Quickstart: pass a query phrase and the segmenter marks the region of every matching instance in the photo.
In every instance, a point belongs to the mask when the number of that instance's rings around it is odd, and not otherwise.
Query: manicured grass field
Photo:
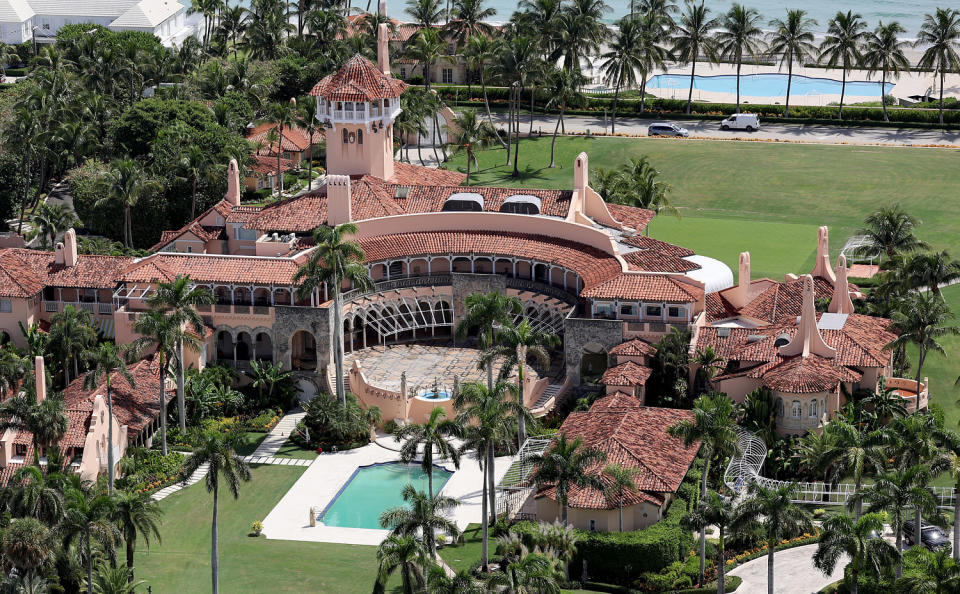
[[[250,431],[242,434],[240,443],[236,448],[237,453],[241,455],[251,455],[265,438],[267,434],[263,432],[254,432]]]
[[[317,455],[315,451],[302,448],[288,439],[280,448],[276,454],[276,457],[283,458],[289,458],[313,460]]]
[[[252,482],[242,484],[240,497],[237,501],[222,492],[220,503],[220,588],[222,592],[327,592],[367,594],[371,591],[377,570],[376,547],[271,540],[248,537],[251,522],[263,519],[303,472],[304,468],[283,466],[254,466]],[[153,544],[150,549],[138,545],[136,560],[136,577],[147,581],[154,593],[211,592],[210,561],[210,529],[212,497],[201,482],[161,501],[163,511],[162,544]]]

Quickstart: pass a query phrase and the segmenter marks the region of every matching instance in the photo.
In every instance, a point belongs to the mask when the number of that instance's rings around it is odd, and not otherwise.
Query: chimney
[[[838,259],[837,270],[837,276],[831,301],[828,308],[828,312],[833,313],[850,314],[854,314],[854,306],[850,295],[847,264],[845,256],[841,254]]]
[[[575,161],[574,178],[574,190],[582,193],[585,189],[589,182],[589,175],[588,157],[586,152],[581,152],[577,157]],[[581,194],[581,199],[583,198]]]
[[[828,226],[822,226],[818,228],[817,253],[814,269],[810,274],[814,277],[819,277],[828,280],[834,285],[837,281],[829,260],[829,251]]]
[[[64,253],[65,249],[63,242],[57,242],[55,246],[55,264],[61,265],[65,265],[65,257]]]
[[[78,261],[78,249],[76,235],[75,229],[71,228],[64,234],[64,247],[63,251],[64,265],[71,268],[76,266]]]
[[[836,357],[836,350],[825,343],[819,332],[814,301],[815,297],[813,276],[806,274],[803,278],[803,289],[801,313],[798,322],[798,332],[789,343],[780,347],[779,351],[782,356],[793,356],[800,355],[804,357],[813,354],[828,358]]]
[[[234,206],[240,206],[240,191],[239,168],[236,159],[231,159],[228,165],[228,187],[225,200]]]
[[[36,401],[39,405],[46,397],[45,366],[43,356],[35,356],[35,381]]]
[[[739,258],[739,269],[738,284],[729,294],[728,300],[737,308],[742,308],[748,303],[749,295],[748,295],[751,282],[751,264],[749,252],[741,252]]]
[[[335,226],[352,221],[350,178],[345,175],[327,175],[327,201],[328,225]]]
[[[391,74],[389,52],[389,28],[387,24],[381,23],[378,28],[378,37],[377,41],[378,53],[378,66],[382,73],[388,76],[392,75]],[[385,3],[381,3],[381,10],[385,11]]]

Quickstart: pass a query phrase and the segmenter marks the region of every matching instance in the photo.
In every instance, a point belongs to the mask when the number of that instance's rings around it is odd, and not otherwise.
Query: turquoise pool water
[[[768,74],[744,75],[740,77],[740,91],[742,96],[763,97],[786,97],[788,75],[776,73]],[[816,78],[794,75],[791,86],[791,96],[839,95],[841,91],[842,81],[825,78]],[[737,79],[736,75],[720,75],[716,76],[694,76],[694,88],[702,91],[735,94]],[[647,84],[648,90],[689,89],[690,79],[689,75],[665,74],[652,77]],[[881,94],[881,84],[877,81],[847,81],[846,88],[846,96],[866,96],[879,98]],[[884,94],[890,93],[895,85],[888,82]]]
[[[404,505],[401,491],[406,484],[413,484],[418,490],[427,491],[428,485],[428,476],[418,465],[410,465],[399,463],[386,463],[359,468],[324,511],[319,519],[328,526],[374,529],[380,529],[379,518],[382,512],[390,508]],[[452,473],[435,466],[433,473],[434,493],[439,492]]]

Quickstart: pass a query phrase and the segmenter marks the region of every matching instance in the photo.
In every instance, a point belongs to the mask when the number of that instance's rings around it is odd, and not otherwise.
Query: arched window
[[[810,404],[809,416],[812,418],[816,418],[818,415],[818,399],[813,399]]]
[[[348,143],[349,139],[348,132],[345,128],[342,131],[342,141],[344,144]]]
[[[802,413],[802,409],[800,401],[792,401],[792,418],[800,418]]]
[[[357,142],[358,146],[363,144],[363,131],[358,129],[357,134]]]

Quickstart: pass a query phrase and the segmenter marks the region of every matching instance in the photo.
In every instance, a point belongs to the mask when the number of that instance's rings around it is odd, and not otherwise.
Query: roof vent
[[[410,188],[406,186],[398,186],[395,190],[394,198],[403,199],[407,199],[410,189]]]
[[[791,339],[790,335],[787,333],[781,333],[776,339],[774,343],[774,348],[778,348],[789,343]]]
[[[748,336],[746,341],[748,345],[749,344],[753,343],[758,342],[766,338],[766,336],[762,335],[753,334]]]
[[[717,335],[722,338],[726,338],[730,336],[731,328],[727,327],[720,327],[722,328],[718,328]]]

